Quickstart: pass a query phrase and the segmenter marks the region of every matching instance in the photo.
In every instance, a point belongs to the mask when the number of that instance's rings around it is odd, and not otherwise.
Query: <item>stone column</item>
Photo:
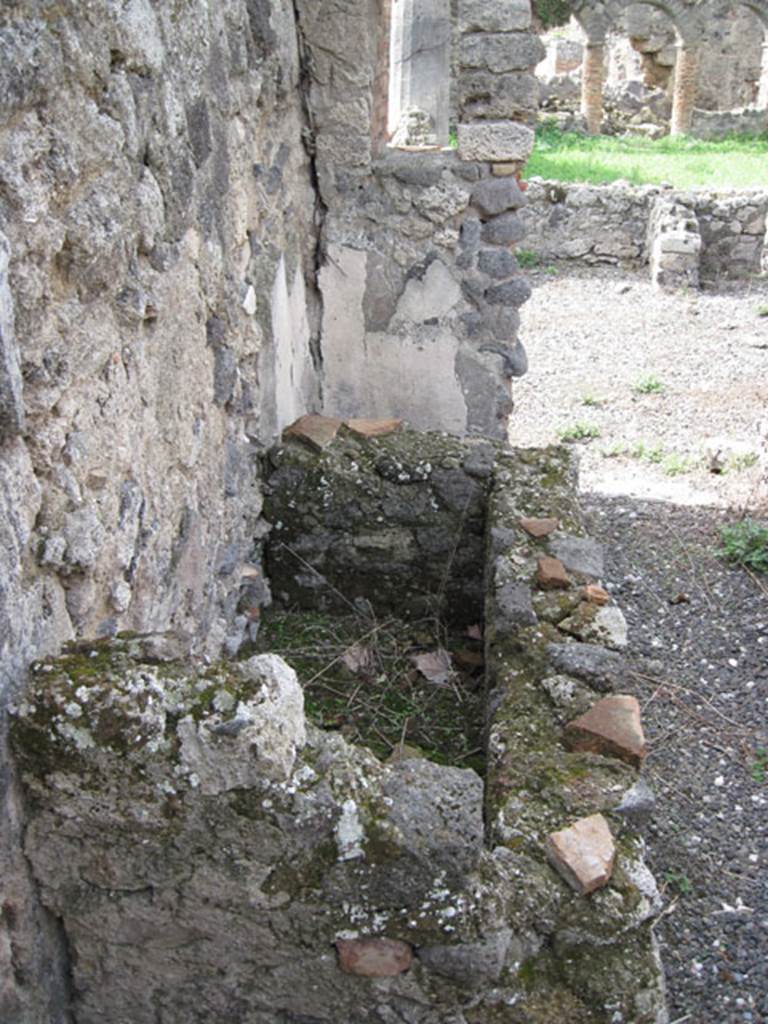
[[[698,50],[694,47],[682,44],[678,48],[674,82],[673,105],[671,121],[671,135],[684,134],[689,131],[691,125],[696,94],[698,63]]]
[[[768,40],[763,44],[762,55],[761,72],[756,103],[758,109],[763,110],[768,109]]]
[[[446,145],[448,141],[449,121],[449,93],[451,33],[450,0],[391,0],[391,31],[388,132],[393,136],[409,111],[420,111],[427,115],[435,144]]]
[[[588,42],[584,50],[582,69],[581,113],[586,118],[588,134],[595,135],[599,134],[603,115],[603,84],[604,44]]]

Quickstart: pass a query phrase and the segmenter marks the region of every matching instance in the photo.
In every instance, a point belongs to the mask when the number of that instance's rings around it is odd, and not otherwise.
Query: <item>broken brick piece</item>
[[[352,418],[344,421],[345,426],[354,433],[362,437],[371,438],[382,436],[399,431],[402,427],[403,423],[402,419],[382,419]]]
[[[599,700],[589,711],[566,724],[562,741],[572,751],[589,752],[616,757],[638,769],[646,755],[646,747],[639,704],[635,697],[628,695],[610,695]]]
[[[540,539],[547,536],[556,530],[559,525],[559,520],[551,517],[547,518],[530,518],[526,517],[519,520],[519,526],[532,537],[536,539]]]
[[[283,430],[283,438],[292,437],[297,438],[316,450],[321,451],[333,442],[341,426],[342,421],[336,418],[323,416],[315,414],[305,414]]]
[[[410,967],[413,959],[412,947],[405,942],[383,938],[366,938],[364,939],[338,939],[336,943],[340,969],[346,973],[372,977],[392,977],[404,972]]]
[[[538,558],[536,580],[540,588],[545,590],[556,589],[567,589],[570,585],[570,579],[563,564],[559,559],[549,556],[543,556]]]
[[[585,600],[591,604],[604,605],[610,602],[610,596],[604,588],[596,584],[589,584],[584,587],[583,594]]]
[[[615,847],[608,823],[602,814],[595,814],[578,820],[570,827],[548,835],[546,842],[546,855],[551,865],[577,893],[585,895],[607,884],[612,874],[615,858]]]

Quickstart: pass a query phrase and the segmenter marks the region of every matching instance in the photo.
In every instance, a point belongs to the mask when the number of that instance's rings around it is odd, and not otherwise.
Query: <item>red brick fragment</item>
[[[315,414],[308,414],[301,417],[283,430],[283,438],[294,437],[304,442],[317,451],[321,451],[333,442],[341,426],[342,421],[336,418],[322,416]]]
[[[366,938],[364,939],[338,939],[336,943],[340,969],[346,973],[371,977],[392,977],[404,972],[411,966],[413,958],[412,946],[402,941],[383,938]]]
[[[536,580],[540,588],[545,590],[556,589],[567,589],[570,585],[570,579],[563,564],[559,559],[549,556],[543,556],[538,558]]]
[[[617,758],[639,769],[646,754],[646,747],[638,701],[631,695],[609,695],[598,701],[589,711],[568,723],[565,727],[563,741],[569,750],[596,753]]]
[[[549,835],[546,841],[546,854],[550,863],[577,893],[585,895],[605,885],[610,880],[615,860],[615,847],[610,829],[606,820],[600,813],[579,820],[569,827]]]
[[[399,431],[403,425],[402,419],[384,419],[352,418],[344,421],[345,425],[353,432],[358,435],[365,438],[373,438],[393,433]]]
[[[559,520],[553,517],[545,518],[534,518],[524,517],[519,520],[520,527],[528,533],[532,538],[539,539],[547,536],[555,531],[559,525]]]

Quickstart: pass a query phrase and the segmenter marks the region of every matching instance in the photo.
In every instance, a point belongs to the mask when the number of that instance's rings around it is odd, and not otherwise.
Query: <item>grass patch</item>
[[[756,312],[758,317],[768,317],[768,304],[764,304],[757,307]]]
[[[533,153],[526,167],[526,174],[567,182],[606,183],[624,178],[634,184],[657,184],[668,182],[677,187],[704,185],[715,187],[768,186],[768,135],[756,137],[735,137],[713,142],[678,136],[652,140],[642,137],[583,136],[576,133],[564,133],[544,121],[538,130]]]
[[[659,393],[664,391],[664,383],[651,374],[641,379],[634,385],[633,390],[638,394],[650,394]]]
[[[379,622],[359,616],[333,616],[316,612],[271,611],[265,616],[253,652],[278,653],[295,669],[304,690],[308,718],[321,728],[341,731],[348,740],[369,747],[379,758],[386,758],[402,744],[420,749],[430,760],[472,768],[482,773],[483,681],[482,641],[463,634],[446,633],[432,618],[413,623],[392,618]],[[449,652],[451,668],[447,680],[431,683],[415,666],[414,657],[439,650]]]
[[[629,445],[618,442],[601,452],[603,458],[614,458],[625,457],[657,465],[666,476],[676,476],[691,472],[695,469],[700,460],[690,455],[674,451],[668,451],[660,444],[648,444],[641,440]]]
[[[601,433],[600,428],[594,424],[582,422],[577,423],[564,429],[560,435],[561,442],[572,443],[584,440],[591,440],[600,437]]]
[[[768,771],[768,751],[764,748],[757,748],[755,751],[751,772],[752,779],[757,783],[761,784],[765,783]]]
[[[734,563],[759,572],[768,572],[768,527],[748,518],[722,527],[720,531],[721,547],[718,552],[721,556]]]

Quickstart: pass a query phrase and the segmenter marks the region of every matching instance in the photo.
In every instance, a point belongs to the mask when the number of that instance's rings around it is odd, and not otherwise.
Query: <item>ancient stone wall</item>
[[[344,588],[342,563],[325,556],[345,511],[372,570],[370,603],[388,615],[402,544],[425,551],[463,507],[481,526],[485,554],[477,559],[473,539],[457,535],[462,575],[474,574],[473,615],[485,596],[486,775],[398,748],[387,762],[310,722],[296,674],[281,658],[269,653],[211,666],[177,659],[153,637],[78,644],[59,658],[35,663],[29,691],[16,708],[11,732],[29,803],[25,849],[46,906],[60,918],[71,951],[76,1024],[116,1020],[139,1024],[208,1024],[212,1018],[254,1024],[548,1024],[553,1018],[588,1024],[662,1024],[666,1020],[660,967],[650,926],[661,902],[636,829],[654,803],[638,772],[646,751],[637,701],[620,693],[627,624],[603,587],[602,549],[581,530],[572,455],[563,449],[511,452],[486,441],[462,442],[440,435],[390,434],[327,422],[292,432],[272,454],[271,508],[283,518],[270,543],[278,548],[288,536],[305,559],[278,575],[290,601],[297,591],[287,576],[322,575]],[[455,554],[445,548],[432,551],[432,563],[444,567]],[[316,499],[312,510],[298,498],[307,486]],[[386,678],[362,681],[373,697]],[[406,606],[414,579],[400,577]],[[379,521],[388,508],[397,526]]]
[[[384,150],[374,132],[379,126],[376,66],[387,13],[379,3],[360,4],[349,1],[327,9],[299,2],[301,28],[310,69],[309,96],[316,147],[315,164],[323,211],[319,282],[322,299],[323,412],[333,416],[400,416],[419,428],[504,437],[511,407],[510,378],[525,371],[525,355],[517,338],[518,308],[530,293],[510,250],[523,235],[516,212],[525,200],[512,177],[530,153],[536,98],[532,68],[543,52],[532,30],[528,0],[511,5],[501,21],[493,6],[466,1],[459,6],[457,87],[459,150],[422,147]],[[436,83],[430,93],[448,102],[448,93]],[[450,4],[433,7],[449,17]],[[448,80],[450,64],[447,54],[443,73]]]
[[[686,208],[686,216],[696,222],[694,233],[701,236],[696,249],[701,278],[714,281],[719,277],[740,277],[760,272],[765,261],[768,196],[764,190],[715,191],[703,188],[683,191],[652,186],[630,186],[625,181],[605,185],[565,184],[532,179],[527,190],[528,203],[520,215],[526,230],[525,247],[543,259],[576,259],[591,263],[639,265],[647,263],[653,247],[654,232],[648,230],[659,202],[672,202]]]
[[[312,402],[317,391],[311,348],[317,331],[313,280],[315,195],[301,132],[306,125],[292,3],[266,0],[152,4],[147,1],[28,2],[3,5],[0,26],[0,704],[20,681],[27,662],[75,635],[105,636],[120,630],[174,630],[201,654],[237,646],[247,622],[237,611],[242,582],[253,591],[260,503],[258,445]],[[4,803],[0,863],[4,901],[0,929],[0,1019],[16,1024],[64,1019],[67,1006],[57,982],[55,933],[47,947],[17,847],[20,822],[1,751]]]

